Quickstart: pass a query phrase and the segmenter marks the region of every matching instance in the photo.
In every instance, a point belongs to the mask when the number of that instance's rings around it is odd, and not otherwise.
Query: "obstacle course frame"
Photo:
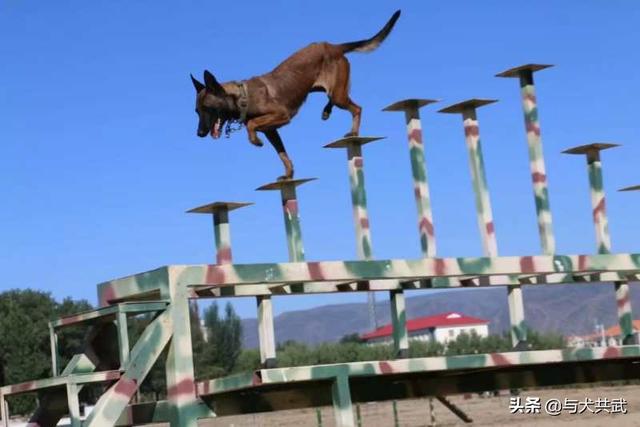
[[[262,186],[257,190],[280,192],[289,254],[289,263],[235,264],[232,257],[229,213],[251,204],[242,202],[217,202],[194,208],[188,212],[212,215],[217,253],[215,265],[171,265],[98,285],[99,309],[50,322],[53,378],[0,387],[0,409],[5,427],[8,423],[7,396],[38,391],[40,406],[30,420],[34,425],[52,426],[68,412],[73,426],[133,425],[148,422],[167,421],[172,426],[195,426],[198,419],[220,415],[333,404],[338,426],[354,426],[353,402],[428,396],[443,398],[445,394],[486,390],[637,378],[640,373],[640,346],[634,340],[628,283],[640,280],[640,253],[611,253],[602,177],[601,151],[614,145],[598,143],[568,149],[566,153],[586,156],[597,244],[597,254],[556,255],[533,75],[550,65],[529,64],[502,72],[498,76],[519,79],[526,128],[530,168],[542,254],[533,256],[499,256],[480,137],[477,109],[496,101],[475,98],[443,108],[439,112],[462,115],[484,257],[438,257],[426,168],[420,109],[437,101],[428,99],[406,99],[385,107],[385,111],[404,112],[409,141],[409,149],[418,217],[417,225],[422,258],[374,260],[364,178],[363,146],[382,137],[350,137],[327,144],[327,148],[346,148],[358,261],[306,261],[296,188],[314,179],[279,181]],[[389,292],[395,360],[298,367],[278,367],[273,324],[272,296],[348,292]],[[513,352],[409,359],[404,296],[405,290],[484,286],[507,286]],[[603,348],[528,351],[522,285],[593,283],[614,285],[623,345]],[[189,315],[191,298],[255,297],[258,313],[261,370],[195,383]],[[167,348],[167,401],[133,405],[131,399],[161,353]],[[57,330],[78,323],[90,323],[93,329],[85,353],[76,355],[61,372],[57,353]],[[93,411],[85,420],[80,419],[78,393],[88,383],[108,384]],[[154,313],[154,318],[131,347],[127,333],[127,316],[139,313]],[[99,351],[97,343],[111,343],[109,354]]]

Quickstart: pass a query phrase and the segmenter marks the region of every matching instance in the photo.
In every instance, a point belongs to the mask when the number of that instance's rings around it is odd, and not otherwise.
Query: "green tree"
[[[50,344],[48,328],[48,322],[52,319],[79,311],[84,311],[92,308],[87,301],[75,301],[69,298],[57,303],[49,293],[27,289],[25,290],[11,290],[0,293],[0,363],[0,385],[12,384],[51,376]],[[59,337],[60,353],[62,362],[68,361],[72,355],[81,351],[84,331],[81,327],[71,327],[63,329]],[[10,399],[12,413],[21,414],[28,413],[34,409],[35,403],[33,396],[18,396]]]
[[[204,313],[204,322],[207,336],[207,340],[202,346],[202,350],[198,357],[199,364],[198,375],[201,379],[205,377],[212,378],[227,374],[234,370],[237,360],[241,353],[242,343],[242,331],[241,320],[229,302],[225,307],[225,316],[221,318],[218,305],[214,303],[207,308]]]

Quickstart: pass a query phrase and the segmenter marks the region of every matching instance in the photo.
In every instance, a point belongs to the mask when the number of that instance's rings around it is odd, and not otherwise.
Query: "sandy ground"
[[[449,400],[464,411],[473,421],[473,426],[539,426],[546,427],[559,425],[569,427],[623,426],[640,426],[640,386],[615,386],[611,387],[556,389],[522,391],[519,397],[523,403],[529,398],[540,398],[542,408],[539,414],[510,413],[510,396],[504,393],[500,396],[490,397],[481,397],[474,395],[467,397],[460,395],[448,396]],[[331,407],[324,407],[320,409],[322,423],[318,423],[318,415],[316,409],[305,409],[236,416],[230,416],[199,421],[200,427],[335,427],[333,411]],[[544,410],[544,403],[551,399],[573,399],[583,403],[587,398],[593,401],[600,399],[626,399],[627,414],[613,414],[602,412],[596,414],[586,411],[581,414],[571,414],[566,411],[557,416],[547,415]],[[432,425],[428,399],[401,400],[397,402],[398,426],[405,427],[424,427]],[[393,402],[375,402],[360,405],[361,427],[394,427]],[[457,426],[470,425],[464,423],[439,402],[433,401],[436,426]],[[10,427],[24,427],[26,423],[11,420]],[[149,427],[163,427],[168,424],[155,424]]]
[[[612,387],[523,391],[520,396],[524,404],[527,397],[539,397],[543,407],[540,414],[510,414],[510,395],[482,398],[475,395],[467,399],[462,396],[449,396],[450,400],[467,413],[473,420],[473,426],[585,426],[589,427],[604,426],[640,426],[640,386],[618,386]],[[250,415],[222,417],[215,419],[200,421],[199,426],[206,427],[314,427],[319,426],[315,409],[305,409]],[[598,399],[627,399],[627,414],[610,414],[602,412],[596,414],[586,411],[581,414],[571,414],[564,412],[557,416],[548,415],[544,411],[544,403],[551,399],[559,399],[564,402],[565,398],[584,402],[588,398],[594,401]],[[404,427],[422,427],[431,425],[428,400],[424,399],[397,401],[398,425]],[[394,426],[392,402],[379,402],[360,405],[363,427],[383,427]],[[433,401],[437,426],[461,426],[466,425],[439,402]],[[323,427],[335,426],[332,408],[324,406],[321,410]]]

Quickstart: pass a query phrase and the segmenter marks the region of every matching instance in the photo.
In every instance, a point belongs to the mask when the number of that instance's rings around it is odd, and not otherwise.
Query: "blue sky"
[[[639,83],[637,46],[640,3],[631,1],[437,1],[363,2],[325,1],[310,7],[306,2],[270,1],[238,2],[226,7],[217,2],[43,2],[10,0],[0,3],[0,176],[3,207],[0,211],[0,268],[3,274],[0,290],[31,287],[95,302],[96,283],[168,264],[205,263],[213,259],[212,227],[208,217],[184,215],[184,210],[215,200],[254,201],[256,205],[232,214],[232,237],[236,262],[286,261],[287,255],[278,194],[252,191],[281,173],[280,161],[270,147],[254,148],[242,132],[217,141],[195,137],[194,91],[188,76],[209,69],[222,81],[245,78],[267,72],[292,52],[314,41],[346,42],[372,36],[398,7],[404,11],[393,32],[380,49],[370,54],[352,54],[352,98],[364,108],[361,134],[389,137],[364,149],[374,253],[379,258],[414,258],[420,255],[403,117],[379,111],[387,104],[409,96],[443,99],[422,112],[439,256],[479,256],[481,252],[460,117],[434,112],[445,105],[472,97],[498,98],[501,102],[478,111],[500,255],[539,254],[539,247],[517,81],[492,77],[501,70],[528,62],[553,63],[558,67],[539,73],[536,79],[558,253],[593,253],[595,248],[584,159],[559,154],[564,148],[595,141],[612,141],[625,146],[603,154],[613,251],[637,251],[640,194],[616,193],[619,187],[639,183],[637,101]],[[349,114],[336,109],[328,123],[319,120],[325,96],[314,93],[282,134],[299,176],[320,179],[299,189],[304,243],[309,260],[354,259],[355,253],[345,154],[321,148],[348,131]],[[278,298],[274,307],[279,312],[322,304],[366,300],[363,295]],[[254,302],[248,298],[235,304],[242,316],[255,316]]]

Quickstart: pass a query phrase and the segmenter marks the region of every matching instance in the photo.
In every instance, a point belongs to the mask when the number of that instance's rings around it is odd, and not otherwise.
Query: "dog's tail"
[[[339,45],[343,50],[344,53],[355,51],[356,52],[370,52],[379,47],[389,34],[393,28],[401,13],[401,11],[397,10],[381,30],[371,38],[369,39],[345,43]]]

